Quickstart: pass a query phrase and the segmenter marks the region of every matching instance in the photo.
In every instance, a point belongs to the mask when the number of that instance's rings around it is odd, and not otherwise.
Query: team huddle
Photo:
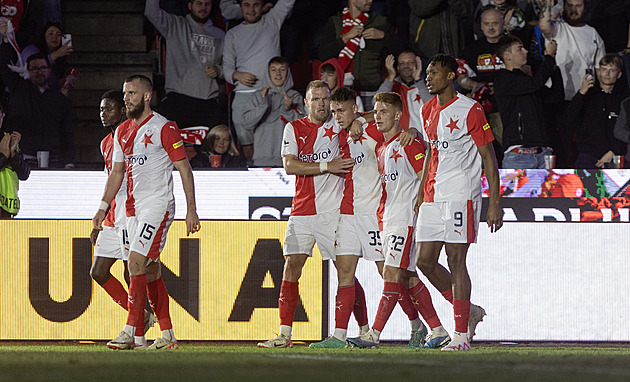
[[[470,303],[471,285],[466,265],[468,245],[476,242],[481,211],[481,182],[482,164],[489,184],[488,226],[493,233],[503,225],[499,201],[499,177],[492,143],[493,137],[480,104],[454,91],[452,83],[459,66],[454,58],[440,53],[429,60],[426,84],[432,97],[421,107],[419,125],[402,130],[399,123],[404,109],[402,97],[392,92],[376,93],[373,111],[359,115],[355,91],[341,86],[331,94],[326,82],[312,81],[305,92],[308,116],[285,124],[281,151],[286,174],[296,175],[296,190],[284,240],[285,262],[279,300],[280,332],[276,338],[258,343],[259,348],[291,347],[292,324],[299,299],[298,281],[316,242],[324,260],[332,260],[338,275],[334,333],[323,341],[310,344],[312,348],[378,347],[379,337],[397,303],[410,320],[411,333],[409,347],[440,348],[444,351],[469,350],[477,324],[483,320],[485,309]],[[196,233],[201,227],[196,211],[193,176],[178,126],[150,109],[152,84],[148,78],[137,74],[126,79],[122,90],[104,93],[101,103],[101,121],[111,132],[100,145],[109,175],[99,210],[94,217],[91,239],[95,247],[91,275],[129,315],[121,333],[106,345],[114,349],[178,349],[169,312],[169,296],[161,276],[160,256],[174,215],[172,168],[179,170],[187,202],[186,233]],[[360,257],[374,263],[385,284],[373,324],[369,326],[365,292],[354,274]],[[418,278],[417,267],[453,307],[456,328],[452,336],[443,328],[426,285]],[[128,290],[109,272],[116,259],[126,260],[130,280]],[[144,333],[158,321],[162,336],[148,347]],[[347,338],[348,322],[353,313],[359,327],[359,337]],[[437,262],[443,246],[447,256],[448,270]],[[153,313],[145,309],[147,297]]]
[[[488,225],[492,233],[502,227],[502,215],[499,203],[499,177],[492,143],[493,137],[481,106],[452,89],[458,65],[452,56],[438,54],[430,59],[427,69],[427,88],[433,97],[422,106],[419,126],[402,131],[399,125],[404,103],[397,93],[379,93],[374,96],[374,111],[359,116],[355,92],[341,87],[332,93],[324,82],[314,81],[308,85],[305,102],[310,115],[285,125],[282,149],[284,167],[287,173],[296,175],[296,191],[286,232],[284,249],[285,263],[279,300],[280,332],[276,338],[258,343],[259,348],[292,347],[291,339],[293,319],[299,299],[298,282],[304,265],[316,242],[324,260],[332,260],[338,275],[334,333],[323,341],[310,344],[312,348],[378,347],[380,335],[397,302],[410,319],[411,333],[409,347],[440,348],[444,351],[469,350],[476,326],[484,317],[485,309],[470,303],[471,285],[466,265],[468,245],[476,242],[481,211],[481,177],[483,164],[489,187]],[[369,328],[364,290],[354,275],[359,257],[374,262],[385,283],[373,326]],[[454,308],[455,330],[451,337],[444,328],[434,308],[429,291],[416,274],[416,266]],[[348,323],[353,312],[359,327],[359,338],[346,338]],[[437,262],[443,246],[447,256],[448,270]]]

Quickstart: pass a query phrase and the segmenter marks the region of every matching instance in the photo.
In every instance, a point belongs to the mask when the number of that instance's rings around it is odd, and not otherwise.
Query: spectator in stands
[[[569,102],[581,86],[583,77],[587,69],[593,74],[594,69],[606,52],[603,41],[595,29],[585,23],[585,0],[565,0],[563,11],[564,20],[552,20],[551,16],[552,0],[538,0],[544,7],[544,11],[539,23],[540,29],[547,40],[555,39],[558,45],[556,62],[562,74],[565,100]]]
[[[280,29],[285,19],[292,8],[295,0],[279,0],[267,14],[263,14],[262,0],[241,0],[241,11],[244,19],[243,23],[229,30],[226,35],[223,65],[226,80],[236,86],[234,98],[232,104],[232,118],[241,149],[248,163],[252,163],[254,151],[254,138],[251,127],[245,125],[243,118],[243,110],[251,101],[251,97],[263,88],[261,79],[266,75],[269,60],[276,56],[280,56]]]
[[[289,67],[288,61],[281,56],[272,58],[269,62],[267,75],[263,79],[261,83],[263,87],[261,91],[255,93],[250,99],[250,103],[243,108],[245,125],[252,127],[254,136],[254,150],[253,161],[255,167],[283,167],[281,152],[282,140],[284,127],[287,123],[302,117],[304,113],[304,101],[300,93],[292,89],[293,83]]]
[[[36,53],[43,53],[47,55],[51,71],[49,78],[49,85],[52,87],[61,88],[63,81],[68,70],[67,57],[73,53],[73,49],[71,39],[62,43],[63,32],[59,23],[50,23],[45,26],[38,43],[29,45],[22,51],[21,55],[24,62],[32,55]],[[75,77],[72,83],[70,87],[74,86]]]
[[[344,86],[352,88],[352,83],[351,78],[348,84],[344,84],[344,71],[338,59],[336,58],[332,58],[322,63],[321,64],[318,72],[319,76],[317,79],[321,80],[327,84],[330,90],[331,94],[337,89]],[[358,94],[356,97],[356,104],[360,113],[365,111],[361,98]]]
[[[607,53],[616,53],[622,56],[625,68],[624,70],[626,83],[630,83],[630,35],[629,31],[630,21],[630,0],[602,0],[598,1],[591,1],[590,4],[593,5],[588,22],[588,24],[594,27],[602,38],[604,42]]]
[[[220,65],[222,56],[225,33],[212,25],[210,20],[211,0],[188,0],[189,14],[185,17],[173,15],[161,10],[157,0],[147,0],[145,6],[145,15],[162,35],[166,38],[166,64],[165,83],[166,97],[160,102],[159,110],[166,118],[175,121],[180,128],[195,126],[214,126],[224,121],[226,114],[219,104],[219,87],[218,80],[223,78],[223,72]]]
[[[12,15],[15,10],[16,14],[12,19],[13,24],[16,29],[19,46],[23,47],[32,44],[38,44],[37,38],[43,33],[45,26],[51,23],[55,23],[59,24],[61,21],[61,0],[3,0],[2,4],[6,6],[8,2],[13,4],[9,5],[8,13]],[[21,21],[16,25],[14,20],[19,18],[22,14]]]
[[[49,167],[60,167],[73,168],[75,148],[74,143],[74,131],[72,123],[70,104],[68,99],[56,89],[49,85],[50,69],[46,55],[37,53],[29,57],[27,63],[30,79],[26,80],[8,68],[8,64],[17,60],[16,53],[9,44],[7,38],[7,25],[5,21],[0,20],[0,33],[3,39],[0,49],[0,75],[9,88],[9,103],[7,115],[7,122],[14,131],[20,132],[22,136],[21,145],[26,160],[36,160],[37,151],[49,151]]]
[[[212,167],[229,168],[239,168],[244,166],[237,150],[234,139],[229,129],[226,125],[217,125],[211,129],[202,144],[200,152],[190,160],[192,168],[208,168]],[[217,165],[213,165],[212,156],[220,156],[220,161]]]
[[[386,57],[385,64],[388,75],[379,88],[377,93],[394,92],[399,94],[402,100],[402,114],[398,122],[399,126],[404,130],[411,128],[421,131],[420,120],[420,109],[423,104],[429,100],[432,96],[429,92],[423,80],[421,80],[422,62],[420,58],[410,51],[404,51],[397,56],[397,75],[394,66],[395,61],[393,54]]]
[[[504,21],[503,14],[497,8],[488,8],[481,15],[481,28],[483,36],[467,46],[461,56],[465,63],[472,69],[472,74],[462,70],[462,74],[458,73],[457,81],[461,88],[471,92],[471,97],[481,103],[484,107],[487,119],[491,127],[496,142],[501,145],[503,129],[496,102],[493,92],[494,79],[499,70],[506,67],[496,53],[496,46],[498,41],[504,34]],[[500,156],[500,147],[495,147]]]
[[[614,137],[619,140],[627,144],[626,153],[630,153],[630,97],[622,101],[619,115],[616,121],[614,129]],[[623,168],[630,168],[630,155],[625,155],[625,163],[623,164]]]
[[[465,40],[462,24],[462,20],[472,14],[472,0],[408,0],[411,9],[410,30],[411,48],[421,58],[427,59],[438,53],[442,53],[459,57],[464,48]]]
[[[229,25],[232,27],[239,23],[239,22],[243,20],[243,15],[241,11],[240,2],[239,0],[220,0],[220,6],[221,14],[224,19],[229,21],[234,22],[235,25]],[[273,7],[273,3],[267,0],[263,1],[262,8],[262,13],[265,14]]]
[[[485,6],[480,3],[475,11],[475,22],[474,31],[477,40],[483,37],[483,32],[481,28],[481,16],[487,9],[495,9],[502,13],[503,20],[504,32],[507,34],[514,34],[522,40],[526,42],[530,40],[531,34],[529,31],[528,22],[536,17],[530,3],[527,15],[517,4],[517,0],[492,0]]]
[[[627,87],[616,86],[618,80],[622,77],[623,62],[619,56],[613,54],[604,56],[599,63],[599,67],[596,72],[597,80],[590,73],[584,76],[581,87],[569,104],[562,119],[564,128],[569,129],[571,133],[575,132],[578,154],[575,167],[581,169],[590,169],[603,168],[612,161],[613,155],[623,155],[626,151],[625,145],[614,137],[614,131],[615,123],[620,112],[621,103],[628,95]]]
[[[527,61],[527,50],[523,47],[523,43],[516,36],[504,36],[497,42],[497,54],[506,66],[496,74],[494,82],[494,92],[497,102],[503,126],[503,146],[505,150],[502,167],[516,169],[545,168],[544,156],[554,153],[549,146],[549,134],[547,125],[542,113],[542,102],[540,98],[540,92],[551,75],[555,66],[555,57],[557,46],[555,41],[550,42],[546,48],[543,63],[533,77],[523,71]]]
[[[21,139],[21,134],[16,131],[12,131],[3,124],[5,115],[0,103],[0,136],[2,136],[0,142],[0,219],[9,219],[14,217],[18,212],[20,208],[20,204],[18,196],[19,180],[23,181],[28,179],[30,172],[30,167],[25,161],[18,145]]]
[[[324,29],[318,52],[320,60],[325,61],[331,58],[337,58],[344,72],[344,76],[351,76],[352,80],[344,80],[345,85],[352,83],[354,89],[359,92],[365,109],[370,111],[373,106],[373,97],[382,82],[382,65],[381,60],[389,53],[397,55],[402,51],[402,45],[397,36],[385,17],[377,15],[370,11],[372,0],[349,0],[342,13],[331,17]]]

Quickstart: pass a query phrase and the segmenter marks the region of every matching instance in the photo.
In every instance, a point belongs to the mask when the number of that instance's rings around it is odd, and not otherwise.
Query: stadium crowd
[[[494,135],[500,167],[544,168],[544,156],[556,155],[556,167],[598,168],[613,167],[613,156],[625,155],[628,141],[626,122],[619,119],[622,101],[630,95],[628,70],[630,66],[630,0],[348,0],[304,1],[282,0],[146,0],[145,15],[166,43],[164,96],[155,109],[180,127],[228,125],[239,159],[221,162],[232,167],[281,165],[279,138],[285,123],[306,115],[302,93],[309,80],[322,78],[332,90],[345,85],[357,91],[359,111],[371,110],[376,92],[391,89],[404,97],[403,125],[415,127],[420,106],[430,98],[424,85],[427,60],[436,53],[446,53],[458,58],[460,68],[455,89],[483,104]],[[37,168],[37,151],[49,151],[49,167],[74,167],[74,133],[67,102],[55,93],[67,94],[78,78],[65,61],[73,51],[71,41],[63,40],[60,5],[56,0],[13,1],[15,12],[3,12],[10,23],[0,53],[6,117],[4,130],[22,132],[21,149],[28,164]],[[204,141],[187,149],[195,168],[207,167],[214,148]],[[523,46],[523,63],[507,65],[497,48],[506,37],[513,43],[505,45],[510,61],[517,46]],[[303,71],[305,61],[313,68],[312,73],[299,73],[299,85],[293,80],[292,68]],[[37,77],[48,84],[35,90]],[[47,61],[38,66],[36,59],[40,53]],[[41,98],[28,94],[33,90],[41,91]],[[31,79],[30,87],[16,79]],[[42,111],[33,114],[24,109]],[[558,48],[549,49],[550,42]]]

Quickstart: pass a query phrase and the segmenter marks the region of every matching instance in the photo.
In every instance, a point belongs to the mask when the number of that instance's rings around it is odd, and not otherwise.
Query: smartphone
[[[67,47],[72,47],[72,39],[71,34],[66,34],[62,35],[62,45],[66,44],[69,40],[70,42]]]
[[[594,74],[594,70],[591,68],[587,68],[585,71],[586,74],[589,75],[593,76]]]

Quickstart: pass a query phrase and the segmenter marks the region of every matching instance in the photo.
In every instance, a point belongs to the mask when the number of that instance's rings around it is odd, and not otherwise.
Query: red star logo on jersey
[[[414,101],[415,102],[421,103],[421,98],[419,94],[416,94]]]
[[[397,163],[397,159],[400,158],[402,158],[402,155],[399,154],[399,150],[395,150],[394,148],[393,153],[393,155],[389,157],[391,158],[389,159],[394,159],[395,161],[395,163]]]
[[[322,136],[327,137],[332,141],[335,135],[335,132],[333,131],[333,127],[329,127],[331,128],[325,128],[326,133]]]
[[[142,141],[141,142],[145,144],[145,148],[149,147],[148,146],[148,144],[153,144],[151,138],[153,134],[149,135],[148,136],[145,132],[145,135]]]
[[[452,134],[455,129],[459,130],[459,127],[457,125],[458,120],[453,120],[451,117],[450,122],[450,123],[446,125],[449,129],[450,127],[450,131]]]

